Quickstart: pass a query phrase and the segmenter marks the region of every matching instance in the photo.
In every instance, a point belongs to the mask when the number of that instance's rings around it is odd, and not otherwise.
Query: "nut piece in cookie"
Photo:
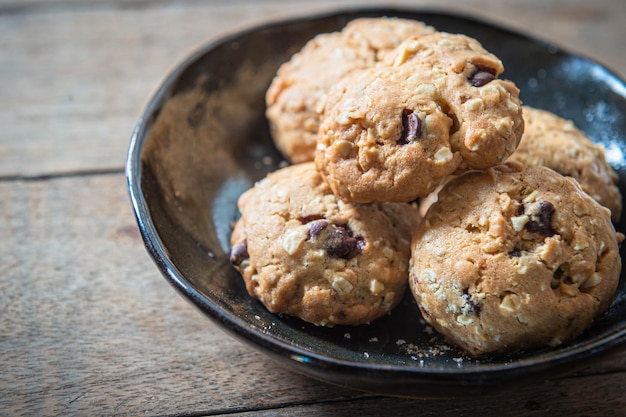
[[[525,123],[525,129],[522,140],[515,153],[510,157],[509,161],[516,161],[528,166],[545,166],[554,170],[563,175],[572,177],[579,182],[583,190],[593,197],[598,202],[611,210],[612,219],[618,222],[621,215],[622,207],[622,197],[617,184],[618,177],[606,161],[604,150],[600,145],[594,143],[570,121],[561,118],[551,112],[524,106],[523,111]]]
[[[434,32],[433,28],[416,21],[397,18],[360,18],[352,21],[340,32],[320,34],[311,40],[287,62],[280,67],[266,94],[267,109],[266,114],[270,123],[271,133],[277,147],[288,160],[294,163],[299,163],[313,160],[319,123],[319,112],[323,109],[326,90],[346,74],[355,69],[372,67],[387,53],[407,38]]]
[[[575,338],[591,325],[594,319],[607,310],[613,299],[618,284],[621,266],[617,243],[624,237],[613,229],[609,211],[586,194],[574,180],[545,167],[535,167],[516,172],[506,165],[481,172],[466,173],[451,181],[440,191],[438,202],[431,207],[413,237],[410,270],[410,287],[425,319],[448,339],[474,355],[496,352],[507,352],[543,346],[555,346]]]
[[[475,40],[464,36],[438,32],[404,41],[378,65],[372,68],[354,71],[330,89],[321,119],[315,158],[316,166],[336,194],[345,201],[361,203],[375,201],[408,201],[428,195],[450,174],[458,174],[470,169],[485,169],[502,163],[515,151],[523,131],[522,111],[518,90],[512,82],[497,78],[503,71],[502,63]]]
[[[231,239],[231,262],[241,273],[249,293],[262,302],[269,311],[295,316],[317,325],[355,325],[367,323],[390,312],[401,299],[408,284],[408,265],[410,253],[410,240],[420,218],[416,207],[405,203],[354,205],[345,203],[335,197],[315,169],[313,163],[309,162],[287,167],[270,174],[241,196],[238,204],[242,218],[236,223]]]

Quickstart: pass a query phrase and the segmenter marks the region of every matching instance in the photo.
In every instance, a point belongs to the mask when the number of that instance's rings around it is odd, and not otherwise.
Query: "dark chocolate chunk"
[[[397,141],[397,143],[403,145],[416,140],[421,136],[421,123],[418,115],[409,109],[404,109],[402,112],[402,125],[403,127],[400,138]]]
[[[355,237],[351,229],[346,225],[333,225],[334,227],[327,232],[325,246],[327,254],[331,257],[345,259],[350,259],[361,253],[365,248],[365,242],[363,238],[359,236]]]
[[[245,239],[244,241],[236,244],[231,248],[230,257],[230,261],[232,265],[238,266],[245,260],[249,258],[249,254],[247,248],[247,242]]]
[[[462,296],[463,300],[465,303],[466,307],[466,311],[469,313],[473,313],[477,315],[480,315],[481,310],[481,306],[479,302],[475,302],[472,297],[469,293],[469,289],[465,289]]]
[[[521,249],[515,247],[507,254],[512,257],[520,257],[521,255]]]
[[[553,277],[550,284],[552,290],[558,289],[560,287],[564,280],[565,272],[561,264],[553,273]]]
[[[560,267],[556,269],[553,274],[554,279],[558,280],[562,279],[562,278],[564,274],[564,270],[561,268],[563,267]]]
[[[492,81],[496,78],[495,73],[489,69],[485,68],[479,68],[473,72],[469,80],[472,86],[477,87],[481,87],[487,84]]]
[[[333,258],[350,259],[361,253],[366,248],[365,240],[359,236],[355,236],[347,224],[333,224],[319,216],[322,219],[311,219],[312,224],[309,229],[307,239],[321,239],[324,243],[324,247],[328,255]],[[308,223],[302,220],[307,219],[312,216],[308,216],[304,219],[300,219],[303,223]]]
[[[537,233],[543,236],[548,237],[555,235],[556,231],[551,226],[552,217],[555,211],[554,206],[549,202],[544,200],[539,203],[539,211],[536,215],[532,215],[529,220],[525,225],[526,231],[533,233]]]
[[[324,216],[320,214],[309,214],[311,215],[302,216],[298,217],[298,219],[302,224],[306,224],[313,221],[317,220],[321,220],[324,219]]]
[[[315,238],[329,225],[329,222],[325,220],[319,220],[313,222],[308,232],[308,239]]]

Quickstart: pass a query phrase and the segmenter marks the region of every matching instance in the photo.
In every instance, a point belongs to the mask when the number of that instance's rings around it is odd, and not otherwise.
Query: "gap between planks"
[[[0,183],[7,182],[30,182],[45,181],[64,178],[85,177],[112,175],[125,174],[125,168],[101,168],[103,169],[84,170],[60,172],[32,175],[10,175],[0,176]]]
[[[239,7],[247,5],[259,5],[259,0],[231,0],[227,2],[223,2],[218,0],[214,1],[194,0],[25,0],[21,1],[9,0],[0,0],[0,16],[5,15],[9,15],[35,13],[46,13],[67,11],[109,9],[132,10],[139,10],[154,7],[159,7],[172,5],[179,6],[210,5],[222,7]],[[264,3],[288,3],[291,5],[300,3],[305,4],[310,4],[310,2],[305,0],[272,0]],[[332,1],[322,0],[317,3],[322,3],[326,2],[332,5]]]

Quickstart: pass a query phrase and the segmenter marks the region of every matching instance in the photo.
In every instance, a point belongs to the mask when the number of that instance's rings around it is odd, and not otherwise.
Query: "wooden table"
[[[472,415],[598,415],[626,415],[626,346],[609,352],[574,375],[552,379],[485,398],[433,400],[388,398],[330,385],[295,374],[224,333],[172,290],[149,258],[140,240],[128,198],[123,170],[129,138],[136,119],[159,82],[180,60],[207,40],[262,22],[351,6],[383,4],[365,0],[343,1],[232,0],[228,2],[181,0],[0,0],[0,415],[171,416],[222,415]],[[622,0],[445,0],[393,2],[433,10],[454,10],[478,16],[545,39],[574,52],[597,59],[626,79],[626,3]]]

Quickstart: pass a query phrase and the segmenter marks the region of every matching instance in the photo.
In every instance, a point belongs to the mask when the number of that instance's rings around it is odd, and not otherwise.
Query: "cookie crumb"
[[[420,358],[431,358],[445,355],[448,352],[452,350],[450,346],[443,344],[438,344],[431,339],[426,347],[421,347],[412,343],[405,343],[398,346],[402,346],[402,350],[413,358],[413,357]]]

